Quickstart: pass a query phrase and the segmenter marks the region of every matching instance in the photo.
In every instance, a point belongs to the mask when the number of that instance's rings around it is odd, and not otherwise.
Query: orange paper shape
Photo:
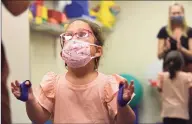
[[[41,5],[37,5],[37,6],[36,10],[37,8],[36,13],[37,18],[38,17],[42,17],[42,6]]]
[[[48,21],[50,23],[54,24],[58,24],[57,20],[53,18],[49,18]]]

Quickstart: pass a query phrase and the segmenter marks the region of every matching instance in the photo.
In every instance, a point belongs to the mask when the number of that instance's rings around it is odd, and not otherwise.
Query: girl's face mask
[[[91,56],[90,45],[98,47],[98,45],[93,44],[79,40],[73,39],[75,40],[71,40],[66,43],[63,48],[62,53],[62,58],[65,62],[67,65],[68,66],[72,68],[79,68],[84,66],[88,64],[92,59],[98,57],[96,56]]]

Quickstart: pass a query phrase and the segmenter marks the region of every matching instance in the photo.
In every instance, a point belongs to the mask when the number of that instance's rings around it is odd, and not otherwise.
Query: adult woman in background
[[[192,28],[187,25],[185,17],[185,11],[183,5],[176,3],[169,7],[169,21],[167,26],[163,26],[160,30],[157,36],[158,40],[158,58],[160,59],[164,59],[164,58],[169,51],[174,50],[179,50],[185,57],[185,62],[186,66],[185,67],[185,71],[187,71],[192,72]]]
[[[158,40],[158,58],[161,59],[165,60],[164,59],[168,52],[173,51],[171,50],[176,50],[180,51],[183,55],[185,59],[185,62],[184,71],[191,72],[192,72],[192,28],[187,25],[185,17],[185,10],[183,6],[183,5],[176,3],[169,7],[169,18],[168,25],[165,26],[161,28],[157,36]],[[192,124],[192,98],[190,98],[190,119],[189,124]],[[163,66],[163,70],[165,71],[165,69]]]

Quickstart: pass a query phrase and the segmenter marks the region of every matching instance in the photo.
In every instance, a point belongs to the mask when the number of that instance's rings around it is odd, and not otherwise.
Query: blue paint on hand
[[[31,82],[28,80],[24,81],[22,84],[21,82],[20,86],[21,94],[19,98],[18,99],[24,102],[26,102],[28,99],[28,91],[31,86]],[[29,85],[26,84],[27,81],[29,82]]]
[[[117,100],[118,100],[118,104],[122,107],[126,106],[128,102],[128,99],[126,102],[123,98],[123,96],[124,84],[119,84],[119,88]]]

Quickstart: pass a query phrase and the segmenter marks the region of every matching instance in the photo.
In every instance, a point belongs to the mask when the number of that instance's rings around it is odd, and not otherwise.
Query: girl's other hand
[[[123,85],[124,89],[123,87],[123,100],[129,102],[131,99],[134,92],[134,81],[131,81],[129,85],[127,80],[123,78],[118,75],[114,75],[116,79],[119,83],[119,85]]]
[[[32,82],[28,81],[22,82],[25,84],[20,84],[17,80],[13,82],[11,82],[11,90],[15,97],[20,100],[22,101],[26,101],[30,100],[29,101],[33,99],[34,99],[33,90],[32,92],[31,83]],[[21,86],[22,85],[24,86]]]

